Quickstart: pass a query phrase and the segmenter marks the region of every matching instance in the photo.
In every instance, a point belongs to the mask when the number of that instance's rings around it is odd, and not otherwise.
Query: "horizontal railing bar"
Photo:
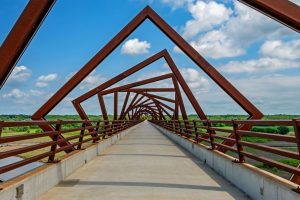
[[[31,151],[37,150],[43,148],[50,146],[54,144],[56,144],[56,142],[54,141],[49,141],[51,142],[47,142],[38,144],[25,147],[20,148],[7,151],[3,152],[0,152],[0,159],[6,158],[12,156],[13,156],[24,153]]]
[[[243,154],[245,156],[250,158],[261,162],[275,167],[291,173],[293,174],[300,175],[300,169],[291,166],[286,164],[281,163],[277,161],[275,161],[265,157],[259,156],[254,155],[254,154],[242,151],[241,150],[241,154]]]
[[[254,148],[260,150],[269,152],[275,154],[291,158],[295,159],[299,159],[300,158],[298,153],[289,151],[287,150],[277,148],[264,145],[260,144],[251,143],[251,142],[240,141],[239,143],[246,146]]]
[[[233,130],[223,129],[221,128],[209,127],[209,130],[217,131],[229,133],[233,133]]]
[[[24,135],[26,134],[11,136],[1,136],[0,139],[0,144],[5,143],[15,142],[18,141],[32,139],[43,137],[50,136],[50,137],[56,135],[57,133],[57,131],[48,131],[48,132],[32,134],[28,134]]]
[[[236,153],[239,151],[233,147],[228,146],[217,142],[213,142],[214,145],[220,146],[224,148],[234,152]]]
[[[253,136],[259,137],[272,139],[275,140],[289,142],[296,143],[296,138],[291,136],[286,136],[271,134],[263,133],[259,132],[247,131],[237,130],[236,133],[240,135]]]
[[[235,120],[233,121],[237,124],[241,124],[258,125],[264,125],[275,126],[273,125],[278,126],[294,126],[293,121],[289,120]]]

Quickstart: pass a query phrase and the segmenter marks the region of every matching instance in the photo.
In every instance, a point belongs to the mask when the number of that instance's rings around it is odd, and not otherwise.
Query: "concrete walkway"
[[[248,197],[228,182],[219,176],[191,155],[175,144],[159,132],[148,122],[143,122],[133,131],[122,140],[105,151],[102,155],[97,157],[74,173],[65,180],[42,196],[40,200],[64,200],[75,199],[81,200],[86,199],[90,200],[95,199],[107,200],[122,199],[151,199],[155,200],[162,199],[189,199],[217,200],[238,199],[248,199]]]

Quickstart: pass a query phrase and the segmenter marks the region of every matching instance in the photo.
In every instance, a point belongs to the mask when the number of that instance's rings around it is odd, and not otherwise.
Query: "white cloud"
[[[209,90],[210,86],[209,82],[205,77],[200,74],[200,72],[192,68],[181,68],[180,71],[183,77],[192,91],[197,93],[198,94],[202,92],[206,92]]]
[[[190,43],[193,48],[197,51],[201,53],[204,57],[208,57],[216,59],[221,58],[238,56],[244,54],[245,50],[240,48],[236,48],[236,46],[232,41],[227,38],[228,36],[222,32],[220,31],[212,31],[203,35],[199,40],[191,41]],[[179,48],[178,47],[174,47],[174,51],[176,52],[180,52]]]
[[[265,113],[277,114],[280,113],[293,113],[297,112],[300,108],[298,99],[300,98],[299,88],[300,82],[300,76],[292,76],[274,75],[272,76],[267,76],[256,78],[252,78],[233,80],[232,81],[238,88],[241,91],[256,105]]]
[[[46,82],[38,82],[40,81],[36,82],[35,86],[36,84],[36,88],[37,87],[41,88],[49,86],[48,85],[48,83]]]
[[[229,8],[226,8],[224,4],[218,3],[219,10],[223,10],[223,16],[222,14],[212,17],[205,18],[205,22],[199,21],[199,26],[193,12],[190,11],[193,18],[187,22],[183,30],[184,30],[182,35],[188,39],[190,44],[201,54],[209,58],[220,59],[218,58],[234,57],[242,55],[246,53],[246,49],[251,45],[256,42],[266,38],[270,40],[282,36],[295,35],[295,32],[276,22],[268,17],[241,3],[234,1],[233,14]],[[213,9],[206,9],[205,12],[196,12],[196,14],[203,13],[204,16],[208,12],[214,12]],[[199,1],[189,6],[194,6],[197,4],[206,4],[201,1]],[[175,46],[174,51],[177,52],[182,52]],[[211,4],[218,5],[213,1],[207,1]],[[187,24],[195,24],[195,28],[191,25],[187,28]],[[212,31],[208,29],[213,28]],[[217,24],[218,26],[213,29]],[[207,14],[208,17],[211,14]]]
[[[51,81],[55,80],[57,78],[57,74],[56,74],[52,73],[54,74],[42,75],[39,77],[38,76],[38,81],[48,82]]]
[[[31,70],[29,70],[29,68],[25,66],[16,66],[13,70],[8,79],[8,81],[13,81],[22,82],[26,81],[29,77],[31,77],[32,73],[31,75]]]
[[[198,94],[202,92],[206,92],[209,90],[210,86],[209,82],[205,77],[200,74],[200,72],[192,68],[186,67],[179,69],[184,79],[192,91],[196,94]],[[149,84],[147,84],[147,87],[166,88],[174,87],[173,86],[173,82],[169,79],[165,80],[164,80]],[[169,71],[163,71],[157,72],[159,71],[155,71],[153,72],[141,75],[138,79],[139,82],[139,80],[143,80],[154,77],[169,73],[171,72]]]
[[[300,62],[296,60],[300,59],[300,40],[295,40],[284,42],[280,40],[271,40],[269,41],[265,41],[261,47],[259,51],[261,55],[261,57],[257,59],[254,59],[242,61],[232,61],[222,66],[220,69],[222,72],[231,73],[251,73],[276,71],[280,70],[296,68],[300,68]]]
[[[213,1],[205,2],[201,1],[197,1],[197,2],[193,4],[189,4],[188,9],[194,19],[187,21],[184,28],[183,29],[183,37],[187,38],[191,38],[203,31],[211,30],[214,27],[223,23],[229,19],[232,13],[231,9],[227,8],[222,4],[218,4],[217,2]]]
[[[242,72],[249,73],[263,72],[270,71],[276,71],[285,69],[298,68],[300,67],[300,63],[288,60],[274,58],[266,57],[267,58],[262,58],[243,61],[232,61],[222,66],[220,69],[222,72],[231,73],[244,73]]]
[[[188,5],[194,1],[192,0],[161,0],[161,3],[165,4],[169,6],[174,10],[178,8],[184,7],[184,6]]]
[[[57,74],[53,73],[52,74],[44,75],[39,76],[35,85],[40,88],[46,87],[50,84],[48,83],[56,79],[57,78]]]
[[[88,89],[92,89],[92,88],[96,87],[106,81],[106,78],[101,74],[96,74],[94,70],[93,72],[84,79],[81,83],[79,87],[80,90]]]
[[[29,94],[32,96],[40,96],[44,94],[44,92],[43,91],[30,89]]]
[[[269,41],[266,41],[262,46],[260,50],[260,53],[264,56],[280,58],[285,59],[289,59],[293,60],[300,59],[300,40],[294,40],[286,42],[284,42],[280,40],[273,40]]]
[[[149,50],[151,46],[151,44],[146,41],[139,41],[138,37],[133,39],[127,40],[124,44],[121,49],[121,53],[123,54],[132,55],[136,55],[149,53]]]
[[[16,88],[15,88],[10,91],[2,95],[3,98],[7,98],[20,99],[25,97],[26,95],[27,97],[27,94]]]

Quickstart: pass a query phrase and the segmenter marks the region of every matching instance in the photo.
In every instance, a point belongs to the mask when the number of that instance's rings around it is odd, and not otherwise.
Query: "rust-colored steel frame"
[[[185,53],[210,77],[231,97],[252,117],[259,118],[263,116],[261,112],[247,99],[228,81],[211,65],[188,43],[149,6],[147,6],[132,20],[109,42],[84,66],[39,109],[34,114],[32,118],[35,119],[41,119],[47,114],[70,92],[93,70],[122,42],[141,24],[147,19],[151,21],[163,32]],[[167,52],[168,51],[162,51],[166,53],[165,57],[169,65],[170,65],[171,58]],[[196,111],[201,118],[205,116],[202,110],[198,108]],[[129,74],[123,74],[119,76],[126,78]],[[119,81],[116,80],[111,80],[115,83]],[[181,87],[184,88],[188,86],[185,85]],[[177,72],[173,74],[177,76]],[[105,89],[104,86],[101,90]],[[171,64],[173,64],[172,60]]]
[[[285,25],[298,32],[300,32],[300,7],[292,2],[288,0],[237,0],[247,5],[264,14],[281,23]]]
[[[179,100],[180,98],[179,104],[181,105],[182,113],[186,113],[183,103],[178,85],[176,78],[176,76],[171,73],[163,75],[156,77],[155,77],[129,84],[106,90],[102,91],[101,91],[101,95],[104,95],[129,89],[132,89],[132,87],[136,87],[142,85],[151,83],[169,78],[172,78],[174,84],[174,88],[175,92],[177,92],[176,96],[180,97]],[[81,103],[81,99],[84,98],[84,101],[92,96],[95,95],[90,92],[97,89],[98,89],[97,92],[103,85],[107,85],[108,82],[111,82],[111,80],[115,79],[121,75],[127,73],[125,72],[139,70],[139,68],[144,67],[146,67],[142,65],[151,64],[152,61],[153,63],[153,57],[155,57],[155,55],[144,61],[115,77],[95,88],[79,97],[74,100],[73,103],[82,119],[88,119],[82,108],[77,105]],[[177,76],[182,77],[181,75],[175,64],[173,64],[171,69],[176,72],[176,68],[177,70],[179,75]],[[170,100],[166,98],[161,97],[157,97],[168,101],[175,102],[175,100]],[[182,78],[181,83],[187,85],[184,79]],[[164,51],[157,53],[156,55],[162,54],[165,55]],[[187,115],[183,115],[184,119],[187,120]],[[121,113],[120,117],[122,117],[124,113]],[[134,98],[134,101],[137,97],[137,94]],[[160,89],[156,89],[157,92]],[[86,99],[86,94],[88,97]],[[197,106],[201,109],[199,105]],[[178,114],[173,116],[178,116]],[[98,96],[99,94],[100,92],[98,92]],[[191,95],[194,95],[191,93],[190,91]],[[198,104],[198,102],[195,103]],[[146,94],[149,95],[151,94]],[[151,96],[154,97],[156,96]],[[133,101],[132,104],[134,103]]]
[[[147,97],[153,99],[160,99],[174,103],[176,102],[174,100],[146,93],[141,93],[138,91],[148,91],[161,92],[170,91],[172,92],[177,91],[173,88],[154,88],[156,89],[150,88],[131,88],[134,87],[139,86],[145,84],[151,83],[169,78],[172,78],[174,81],[174,77],[172,73],[164,75],[163,75],[156,77],[150,78],[145,80],[132,83],[114,88],[100,92],[98,94],[99,101],[101,110],[102,110],[106,111],[102,113],[105,119],[107,118],[107,114],[105,106],[103,99],[103,96],[114,92],[115,96],[117,92],[127,92],[124,103],[125,104],[127,104],[130,93],[128,92],[136,91],[136,94],[126,111],[125,112],[126,105],[124,107],[124,104],[119,118],[119,119],[123,119],[130,110],[130,108],[134,108],[143,98],[143,97]],[[158,103],[159,107],[162,105],[168,108],[173,109],[168,106],[157,100],[156,100],[152,102],[157,103]],[[115,112],[116,108],[115,106],[114,109],[114,118],[116,118],[117,113]],[[80,113],[84,113],[83,109],[80,109],[76,108],[76,110],[81,110]],[[136,101],[135,101],[137,98],[139,94],[143,95]],[[166,111],[165,113],[169,116],[171,115]],[[78,107],[78,104],[74,104],[74,106]],[[176,96],[180,96],[180,94],[176,94]],[[83,116],[86,117],[88,116],[80,114]],[[161,109],[164,110],[164,108]],[[185,113],[185,108],[184,111]]]
[[[6,38],[0,48],[0,89],[2,88],[5,82],[12,71],[33,37],[38,30],[43,21],[51,9],[54,4],[56,0],[30,0],[16,22]]]
[[[167,74],[156,77],[151,78],[141,81],[136,82],[110,89],[99,92],[98,95],[101,110],[103,110],[102,114],[104,119],[108,119],[107,114],[105,106],[103,99],[103,96],[114,92],[115,96],[117,92],[127,92],[122,110],[119,119],[124,119],[124,118],[132,109],[130,108],[134,108],[144,97],[148,97],[148,98],[153,100],[153,103],[158,104],[158,111],[164,111],[167,115],[171,117],[169,113],[165,109],[160,107],[165,107],[172,110],[173,109],[156,99],[160,99],[174,103],[175,103],[175,100],[170,99],[151,94],[139,92],[141,91],[145,91],[162,92],[169,91],[173,92],[175,91],[180,92],[181,91],[174,89],[176,88],[132,88],[134,87],[162,80],[169,78],[172,78],[173,82],[173,83],[177,83],[177,81],[175,81],[175,76],[171,73]],[[84,119],[88,120],[87,115],[82,113],[84,113],[84,111],[75,100],[74,102],[73,100],[74,105],[79,112],[78,112],[80,116],[84,117]],[[131,92],[133,92],[134,90],[136,94],[126,111],[125,112],[126,104],[127,104],[130,93]],[[115,102],[114,113],[114,118],[118,117],[117,116],[116,109],[116,103],[118,102]],[[143,95],[137,100],[136,100],[139,94]],[[181,112],[185,113],[185,109],[182,105],[183,111]],[[178,94],[175,95],[177,96],[181,96],[179,92]],[[143,102],[148,101],[147,99]],[[182,104],[184,103],[181,100]]]
[[[123,41],[142,23],[147,19],[151,21],[163,32],[184,52],[209,76],[230,96],[250,115],[249,119],[259,119],[263,116],[261,112],[247,99],[211,65],[188,43],[151,8],[147,6],[130,22],[105,46],[84,66],[63,86],[39,109],[33,114],[32,119],[38,120],[42,120],[44,116],[48,113],[95,68]],[[77,99],[77,101],[73,102],[74,105],[92,96],[123,79],[124,78],[163,57],[171,69],[183,89],[198,115],[202,119],[206,119],[206,117],[200,106],[177,68],[171,57],[167,51],[163,50],[116,77],[85,94]]]
[[[149,101],[150,100],[152,100],[152,102],[148,103],[148,104],[149,105],[145,104],[141,103],[137,105],[134,106],[134,105],[130,108],[129,106],[128,110],[129,108],[128,112],[138,107],[144,107],[146,106],[151,107],[155,107],[162,110],[165,114],[166,113],[171,119],[172,117],[169,113],[164,107],[165,107],[170,110],[174,112],[175,110],[168,106],[156,99],[152,97],[149,98],[148,96]],[[155,106],[148,106],[150,105],[149,104],[153,104],[154,102]]]

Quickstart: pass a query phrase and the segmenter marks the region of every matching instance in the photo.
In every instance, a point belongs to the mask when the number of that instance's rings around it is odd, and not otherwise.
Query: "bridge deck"
[[[42,200],[62,199],[66,200],[71,199],[107,199],[111,200],[116,199],[181,199],[223,199],[248,199],[248,197],[228,182],[204,165],[190,154],[179,147],[159,132],[148,122],[143,122],[127,136],[104,152],[103,155],[99,156],[78,170],[58,185],[39,198]]]

